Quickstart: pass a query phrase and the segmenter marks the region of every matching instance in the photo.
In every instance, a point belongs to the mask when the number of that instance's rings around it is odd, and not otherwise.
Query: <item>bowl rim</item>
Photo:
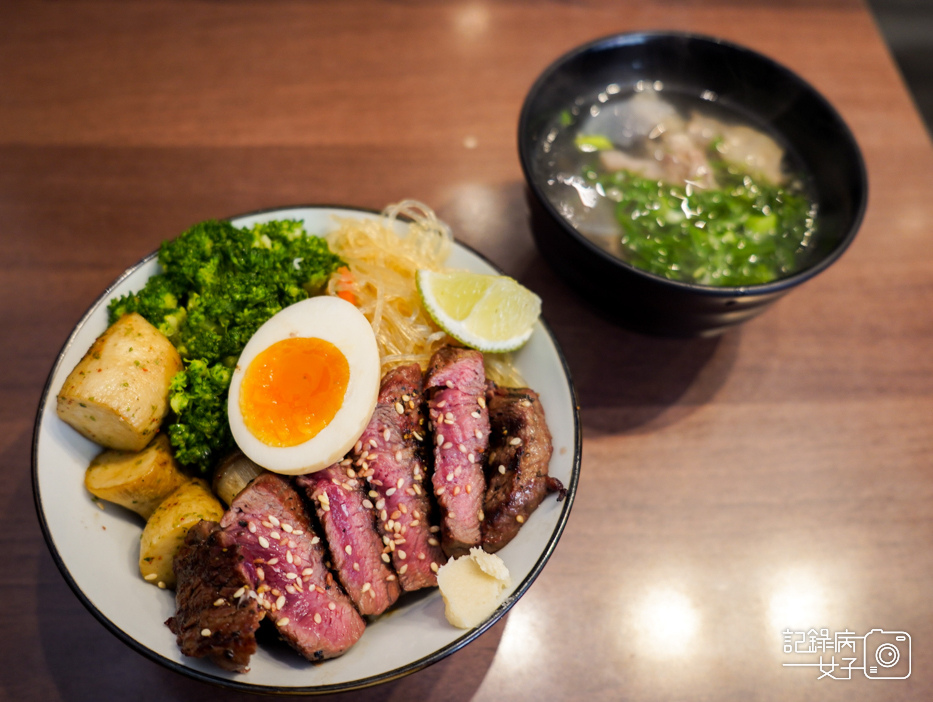
[[[89,320],[95,311],[125,280],[156,259],[159,252],[157,248],[128,266],[90,303],[70,330],[55,357],[45,381],[35,414],[32,436],[30,465],[32,498],[42,536],[52,560],[68,586],[81,604],[103,627],[130,649],[168,670],[217,688],[263,695],[304,695],[315,696],[363,690],[397,680],[425,669],[459,651],[480,637],[504,618],[538,578],[553,555],[568,523],[580,481],[582,464],[582,421],[579,400],[568,360],[553,330],[542,314],[539,320],[542,329],[552,344],[566,382],[573,425],[571,430],[573,455],[570,460],[570,476],[556,522],[544,548],[534,559],[533,565],[511,595],[478,626],[464,632],[448,644],[426,655],[391,670],[345,682],[305,686],[269,685],[223,677],[223,671],[204,671],[167,658],[134,638],[96,606],[83,591],[73,575],[58,548],[44,511],[40,487],[38,458],[42,421],[47,405],[54,402],[52,383],[79,331]],[[305,209],[339,210],[367,215],[380,215],[380,210],[355,205],[312,203],[259,208],[221,218],[225,221],[234,221],[271,213]],[[500,273],[502,269],[473,247],[456,239],[456,245]]]
[[[867,169],[861,149],[851,129],[838,111],[821,92],[796,72],[763,53],[735,42],[710,35],[684,31],[642,30],[605,35],[572,48],[555,59],[539,74],[527,92],[520,111],[517,137],[520,163],[526,184],[535,198],[562,230],[583,247],[590,256],[594,256],[606,263],[662,287],[711,298],[732,298],[748,296],[769,296],[783,293],[814,277],[838,260],[854,240],[861,226],[868,205],[869,189]],[[713,44],[750,57],[785,75],[810,95],[838,126],[843,139],[851,148],[857,170],[858,197],[851,224],[845,234],[833,248],[813,264],[788,276],[766,283],[741,286],[712,286],[666,278],[637,267],[609,253],[585,237],[561,215],[541,190],[532,174],[531,154],[526,146],[533,102],[555,74],[570,62],[587,53],[664,40],[675,40]]]

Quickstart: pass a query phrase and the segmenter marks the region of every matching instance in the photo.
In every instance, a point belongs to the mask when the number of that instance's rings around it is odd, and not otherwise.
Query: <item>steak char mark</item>
[[[528,388],[497,387],[491,383],[486,395],[491,425],[490,447],[487,465],[488,488],[484,499],[483,547],[486,552],[496,552],[512,540],[523,524],[550,492],[558,492],[561,500],[566,493],[564,486],[556,479],[548,476],[548,467],[552,452],[552,443],[543,408],[536,393]]]
[[[209,659],[223,669],[238,672],[247,672],[251,656],[257,649],[255,633],[264,614],[256,600],[246,595],[252,585],[244,565],[244,559],[235,538],[221,529],[219,523],[202,520],[188,531],[185,541],[179,549],[173,564],[177,578],[175,615],[165,622],[175,636],[180,649],[185,656]]]
[[[244,565],[253,585],[251,593],[275,625],[279,635],[307,659],[317,661],[341,655],[361,637],[365,627],[365,622],[325,565],[326,552],[321,539],[314,531],[300,496],[286,477],[266,472],[257,477],[234,500],[220,524],[236,539],[245,558]]]
[[[349,464],[349,459],[320,471],[298,477],[295,482],[305,490],[309,499],[315,508],[326,538],[332,566],[345,590],[362,615],[379,615],[395,602],[401,592],[396,574],[382,558],[383,552],[382,540],[375,527],[372,503],[364,491],[364,483]]]
[[[416,363],[391,369],[382,380],[376,408],[368,425],[351,455],[354,467],[369,482],[371,503],[376,515],[376,525],[382,536],[385,559],[391,560],[403,590],[408,591],[437,586],[436,571],[447,561],[436,534],[437,527],[432,525],[432,505],[424,484],[426,474],[425,445],[427,430],[423,409],[422,376],[420,366]]]
[[[444,552],[454,558],[467,553],[470,548],[480,546],[482,538],[481,529],[485,483],[483,465],[488,445],[490,428],[485,398],[485,374],[482,354],[477,351],[448,346],[437,351],[431,359],[425,379],[425,388],[428,395],[429,418],[433,433],[434,471],[432,479],[434,494],[441,509],[441,541]]]

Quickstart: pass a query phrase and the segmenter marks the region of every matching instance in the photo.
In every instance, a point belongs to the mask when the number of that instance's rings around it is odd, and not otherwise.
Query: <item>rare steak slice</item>
[[[247,672],[250,659],[257,647],[255,635],[264,613],[256,600],[247,596],[252,584],[244,564],[244,558],[234,537],[222,530],[218,523],[202,520],[188,531],[184,542],[177,552],[173,565],[177,578],[175,615],[165,622],[176,636],[177,644],[186,656],[209,659],[225,670]]]
[[[324,564],[326,553],[320,537],[314,531],[301,498],[289,479],[277,474],[266,472],[256,477],[233,501],[220,523],[236,539],[245,558],[244,565],[254,587],[253,594],[277,628],[279,635],[309,660],[316,661],[339,656],[357,641],[364,631],[365,622]]]
[[[436,572],[447,560],[436,535],[437,527],[431,523],[432,504],[423,484],[426,476],[425,443],[427,436],[423,408],[422,376],[420,366],[416,363],[391,369],[383,378],[374,414],[351,455],[358,474],[369,482],[371,503],[377,514],[376,524],[381,533],[385,547],[384,559],[393,563],[403,590],[410,591],[437,585]]]
[[[486,394],[491,426],[490,445],[487,464],[488,487],[484,499],[483,548],[490,553],[496,552],[512,540],[526,520],[550,492],[559,492],[561,500],[566,491],[561,482],[548,476],[548,467],[552,452],[552,443],[543,408],[536,393],[528,388],[498,387],[492,384]]]
[[[485,397],[485,375],[482,353],[447,345],[433,355],[425,378],[430,424],[433,430],[434,472],[432,477],[434,493],[441,508],[441,542],[444,552],[451,557],[463,555],[472,547],[480,547],[485,485],[483,466],[489,439],[489,420]]]
[[[348,459],[317,472],[300,476],[295,481],[305,490],[310,501],[315,507],[319,521],[324,530],[332,566],[349,597],[362,615],[377,615],[386,610],[399,597],[400,591],[397,575],[383,559],[383,545],[374,523],[373,505],[365,493],[365,481],[358,478]]]

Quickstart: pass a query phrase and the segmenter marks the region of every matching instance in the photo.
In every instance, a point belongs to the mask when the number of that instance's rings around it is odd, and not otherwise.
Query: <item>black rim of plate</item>
[[[712,36],[695,33],[668,31],[641,31],[609,35],[595,39],[572,49],[552,61],[534,81],[523,102],[518,123],[518,139],[520,163],[527,184],[537,200],[563,231],[582,244],[591,254],[627,269],[645,278],[673,288],[697,292],[713,297],[733,297],[739,295],[766,295],[787,290],[815,276],[840,258],[853,241],[861,225],[868,203],[868,176],[863,156],[853,133],[834,106],[806,80],[797,73],[766,55],[745,46]],[[859,187],[863,195],[853,216],[852,225],[846,234],[830,252],[814,264],[791,275],[765,284],[719,288],[665,278],[634,266],[611,255],[578,233],[556,210],[547,197],[540,193],[532,173],[531,154],[525,150],[525,137],[532,117],[531,104],[552,76],[567,63],[584,53],[665,39],[702,42],[721,46],[747,55],[792,79],[808,91],[838,125],[845,139],[851,144],[857,165]]]
[[[86,324],[89,318],[112,294],[115,288],[139,269],[157,257],[157,252],[153,252],[128,268],[111,283],[87,309],[62,346],[46,380],[36,414],[33,436],[31,465],[34,502],[42,533],[54,561],[65,580],[80,602],[101,624],[131,649],[175,672],[200,681],[229,689],[255,693],[301,695],[315,695],[364,689],[399,679],[428,667],[463,648],[496,624],[524,594],[538,576],[553,553],[567,523],[576,492],[580,472],[582,437],[578,403],[567,360],[551,329],[543,317],[539,320],[560,360],[572,405],[574,450],[570,480],[556,526],[545,548],[528,574],[515,591],[485,622],[432,654],[385,673],[348,682],[321,686],[291,687],[263,685],[228,679],[192,668],[165,657],[142,644],[124,631],[99,610],[85,595],[72,576],[57,548],[45,517],[38,481],[38,450],[41,422],[50,394],[52,380],[57,373],[80,328]],[[345,211],[349,213],[380,214],[377,210],[357,206],[312,204],[259,209],[228,218],[231,222],[249,217],[281,212],[285,217],[288,212],[304,209]],[[498,267],[470,246],[457,242],[457,246],[467,250],[501,274]]]

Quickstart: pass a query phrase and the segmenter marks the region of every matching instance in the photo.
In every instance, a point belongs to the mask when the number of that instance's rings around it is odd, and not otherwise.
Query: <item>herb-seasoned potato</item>
[[[85,474],[85,486],[90,493],[101,499],[118,504],[136,512],[145,519],[149,518],[159,504],[181,484],[188,481],[189,477],[181,471],[173,456],[167,435],[159,434],[146,448],[138,452],[107,450],[97,456],[91,463]]]
[[[224,509],[205,481],[195,478],[182,485],[161,502],[148,520],[141,537],[139,565],[141,574],[145,580],[161,587],[174,588],[176,580],[173,568],[173,559],[178,549],[182,544],[189,529],[202,520],[219,521],[224,513]]]
[[[123,316],[98,338],[67,378],[58,396],[57,411],[59,416],[83,435],[107,448],[129,451],[139,451],[147,445],[156,433],[168,409],[168,393],[171,379],[182,367],[180,356],[169,340],[139,314],[132,313]]]

